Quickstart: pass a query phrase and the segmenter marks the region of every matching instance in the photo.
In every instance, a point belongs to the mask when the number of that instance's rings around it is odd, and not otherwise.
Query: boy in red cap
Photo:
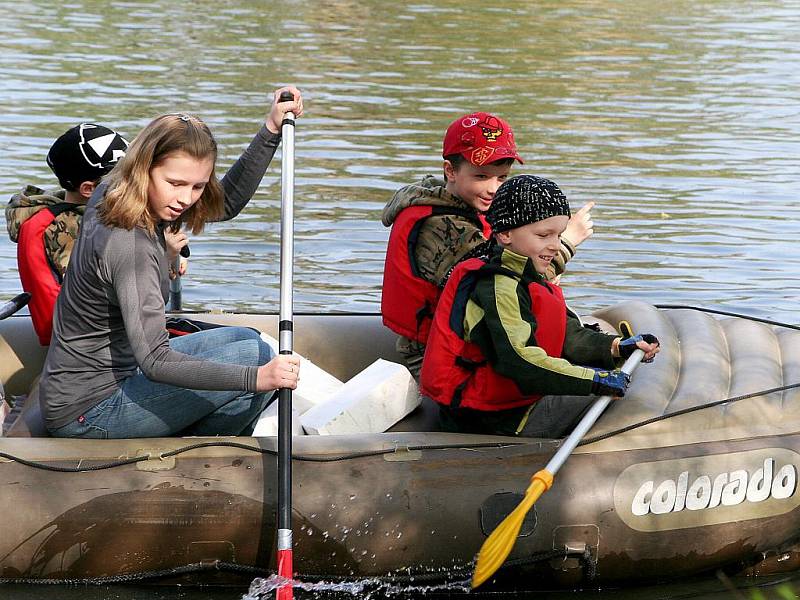
[[[511,127],[501,118],[483,111],[462,116],[452,122],[445,133],[442,152],[444,180],[431,176],[397,191],[384,209],[382,219],[384,225],[391,228],[385,264],[381,308],[384,324],[398,334],[397,349],[414,377],[418,379],[432,317],[439,295],[455,265],[480,249],[490,236],[490,229],[482,217],[492,202],[496,190],[508,177],[514,161],[524,162],[518,153]],[[562,239],[562,246],[547,275],[551,279],[560,276],[577,246],[593,233],[589,211],[593,204],[589,203],[574,215]]]

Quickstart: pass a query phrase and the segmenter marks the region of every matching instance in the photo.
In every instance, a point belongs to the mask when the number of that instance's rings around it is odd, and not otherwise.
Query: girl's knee
[[[249,327],[239,326],[234,326],[232,327],[226,327],[232,337],[234,337],[237,341],[248,340],[261,340],[261,333],[258,331]]]
[[[259,364],[264,364],[272,359],[276,354],[272,347],[264,341],[259,337],[258,341],[259,347]]]
[[[259,338],[255,339],[250,339],[240,340],[234,343],[233,347],[235,347],[239,358],[237,362],[249,366],[260,366],[268,362],[273,358],[275,354],[271,347],[265,342]]]
[[[238,332],[237,332],[241,340],[254,340],[258,345],[258,355],[259,365],[269,361],[275,356],[275,352],[269,344],[262,338],[262,333],[254,329],[247,327],[237,327]]]

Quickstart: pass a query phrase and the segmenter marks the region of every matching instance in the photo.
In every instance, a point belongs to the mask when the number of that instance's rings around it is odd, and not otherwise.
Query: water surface
[[[378,311],[387,230],[379,224],[381,208],[397,187],[439,170],[442,130],[459,114],[478,109],[498,112],[514,126],[526,164],[515,170],[550,177],[561,185],[575,207],[596,200],[596,235],[582,246],[564,281],[568,300],[583,313],[623,299],[705,305],[793,322],[800,281],[800,259],[793,250],[800,210],[794,201],[800,178],[800,78],[795,62],[800,52],[800,4],[777,2],[688,2],[570,0],[527,3],[462,1],[394,3],[372,0],[133,2],[80,0],[64,4],[0,1],[0,191],[8,197],[26,183],[55,184],[43,159],[53,138],[82,119],[110,124],[131,137],[157,113],[179,110],[195,112],[207,120],[222,146],[221,171],[230,165],[255,131],[266,110],[267,91],[292,81],[306,92],[307,113],[297,128],[296,311]],[[196,239],[184,296],[187,308],[268,311],[278,308],[279,163],[276,159],[252,202],[237,220],[212,226]],[[0,241],[0,291],[5,298],[19,291],[14,244]]]

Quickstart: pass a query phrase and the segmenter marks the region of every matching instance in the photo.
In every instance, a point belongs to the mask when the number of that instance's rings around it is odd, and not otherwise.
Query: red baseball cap
[[[455,154],[459,154],[474,165],[478,166],[509,158],[513,158],[524,164],[517,151],[512,130],[508,123],[499,117],[483,112],[477,112],[457,118],[448,128],[445,134],[443,144],[443,157]]]

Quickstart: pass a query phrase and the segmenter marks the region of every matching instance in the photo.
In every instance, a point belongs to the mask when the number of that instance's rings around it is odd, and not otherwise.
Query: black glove
[[[630,357],[633,352],[637,349],[637,342],[643,341],[649,344],[655,344],[660,345],[659,340],[652,334],[646,333],[624,338],[619,342],[618,349],[621,358],[626,359]],[[643,362],[652,362],[652,357],[651,359]]]
[[[592,389],[592,393],[600,396],[605,395],[616,396],[623,397],[630,382],[630,375],[618,370],[613,371],[601,370],[596,370],[593,380]]]

